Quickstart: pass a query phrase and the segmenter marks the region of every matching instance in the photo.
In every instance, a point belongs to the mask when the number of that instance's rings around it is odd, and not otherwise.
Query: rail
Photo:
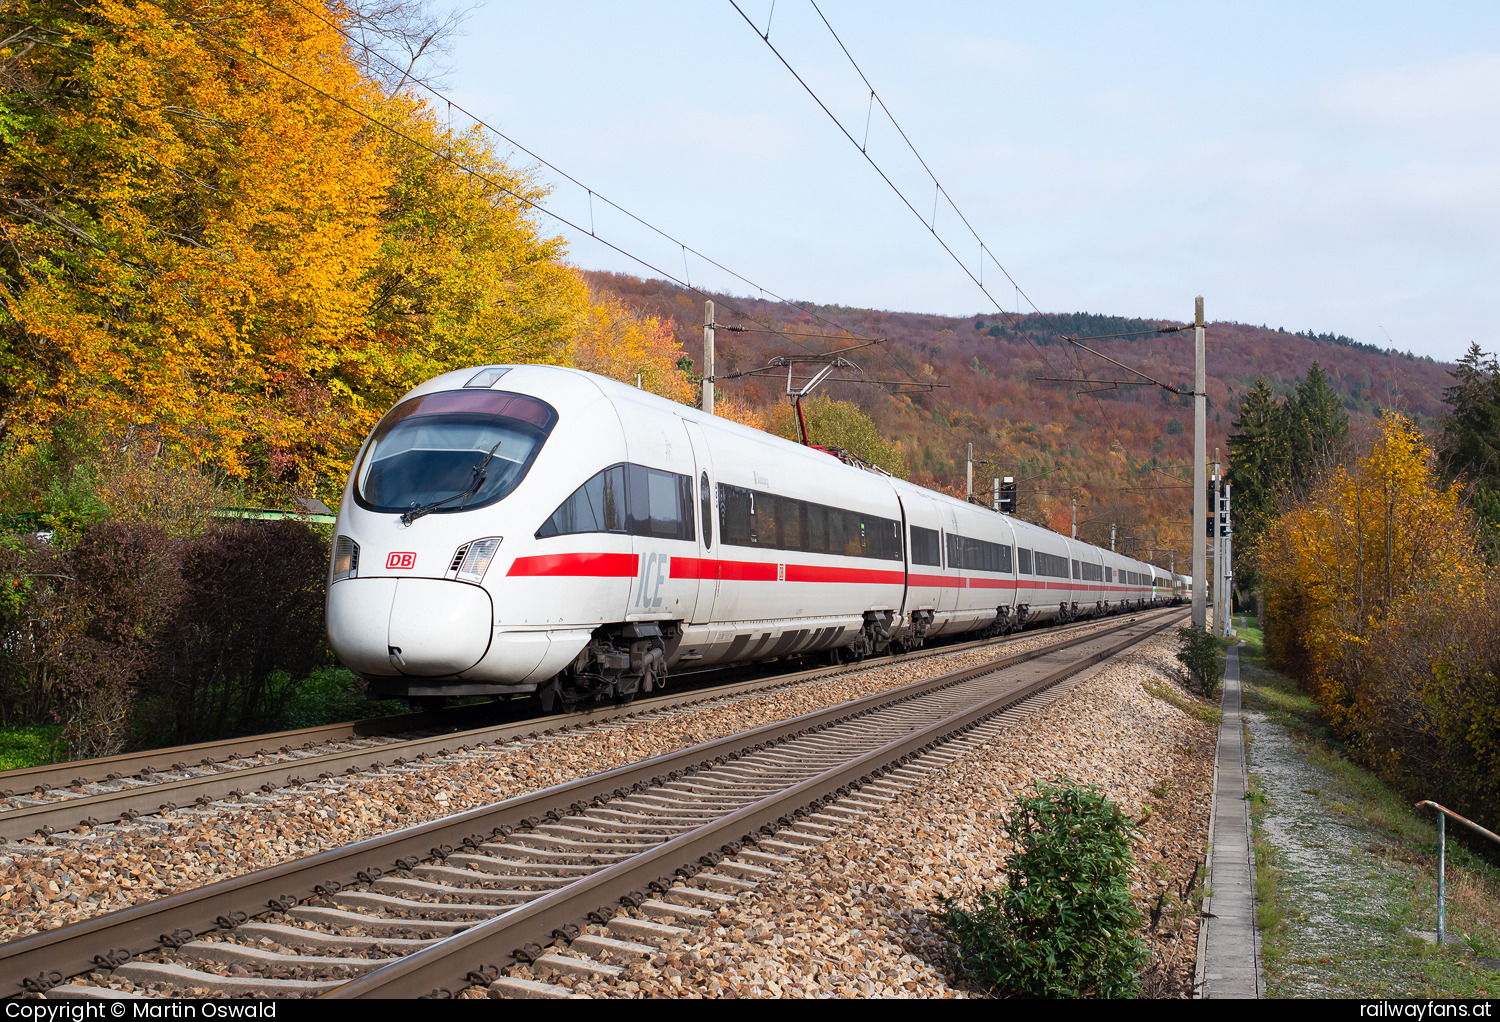
[[[75,795],[0,810],[0,839],[13,839],[123,820],[258,790],[267,793],[321,774],[350,773],[446,754],[451,750],[496,743],[539,732],[548,733],[667,708],[776,688],[868,668],[1007,643],[1039,634],[1061,635],[1098,629],[1102,622],[1093,620],[1041,633],[1023,632],[1008,637],[942,646],[850,664],[777,674],[736,683],[678,691],[625,704],[602,704],[559,715],[523,719],[460,730],[442,726],[470,707],[384,720],[432,725],[432,735],[397,740],[399,732],[379,730],[380,719],[115,757],[0,773],[0,782],[44,785],[80,771],[98,777],[103,768],[115,768],[117,779],[127,763],[139,770],[134,779],[154,782],[84,795],[88,778],[78,777]],[[265,746],[279,738],[286,741],[272,762],[219,769],[212,754],[201,762],[204,771],[190,766],[203,751],[242,757],[271,754]],[[316,743],[355,738],[392,738],[388,743],[316,752]],[[162,771],[149,764],[176,757],[185,759]],[[316,754],[300,757],[292,743],[306,737],[300,748]],[[1152,608],[1139,614],[1168,613],[1172,608]]]
[[[1003,698],[1016,701],[1171,624],[1158,615],[1134,615],[1103,633],[1091,633],[930,678],[639,762],[337,848],[70,925],[32,935],[0,947],[0,976],[35,977],[46,987],[50,974],[79,975],[103,961],[122,962],[163,945],[160,934],[193,936],[214,930],[216,921],[278,909],[395,868],[400,869],[523,829],[583,812],[596,801],[622,797],[629,790],[644,790],[846,720],[1090,642],[1104,647]],[[542,917],[532,914],[546,908],[582,918],[608,897],[591,883],[570,889],[565,908],[552,898],[511,920],[518,925],[524,919],[541,929],[487,928],[446,947],[455,951],[482,937],[492,938],[459,968],[448,955],[426,955],[373,983],[383,994],[427,993],[434,985],[458,988],[475,960],[508,960],[509,949],[549,935],[559,924],[553,910]],[[691,844],[685,863],[725,844],[725,836],[699,828],[624,869],[610,869],[608,880],[631,884],[672,871],[662,863]],[[756,805],[752,814],[734,819],[728,826],[736,836],[771,824],[813,797],[801,786]],[[899,748],[885,748],[884,762],[862,761],[844,768],[850,774],[832,786],[875,773],[940,735],[929,728],[912,734]],[[419,974],[437,956],[446,959],[439,981]],[[948,730],[970,725],[972,718],[948,719]],[[371,982],[350,989],[349,994],[370,994]],[[1118,630],[1134,633],[1120,643],[1110,641]]]

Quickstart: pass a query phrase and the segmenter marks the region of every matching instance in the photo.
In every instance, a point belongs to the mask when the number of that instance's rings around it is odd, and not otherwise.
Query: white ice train
[[[910,648],[939,635],[1011,631],[1028,622],[1067,620],[1178,600],[1189,581],[1159,568],[897,479],[586,372],[550,366],[482,366],[440,376],[410,391],[379,421],[355,461],[339,510],[327,598],[328,633],[333,650],[378,693],[412,698],[538,692],[544,707],[634,696],[661,686],[670,667],[736,662],[821,651],[854,659],[896,644]]]

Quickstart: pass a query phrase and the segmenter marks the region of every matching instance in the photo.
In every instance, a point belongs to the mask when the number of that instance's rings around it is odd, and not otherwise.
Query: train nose
[[[438,579],[410,578],[351,578],[336,583],[329,589],[327,610],[330,643],[341,660],[353,670],[367,675],[452,676],[475,666],[488,650],[493,626],[493,610],[489,594],[481,587]]]

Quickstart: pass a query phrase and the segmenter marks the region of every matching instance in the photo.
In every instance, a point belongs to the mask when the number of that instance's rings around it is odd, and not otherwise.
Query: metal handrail
[[[1491,840],[1500,843],[1499,835],[1433,801],[1425,800],[1415,804],[1418,809],[1428,805],[1438,810],[1440,847],[1437,947],[1442,947],[1445,941],[1445,879],[1446,817],[1451,817]]]

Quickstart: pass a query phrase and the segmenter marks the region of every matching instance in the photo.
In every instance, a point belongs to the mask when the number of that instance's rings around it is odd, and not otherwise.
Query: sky
[[[729,2],[490,1],[470,14],[453,48],[444,93],[578,181],[538,168],[553,189],[546,207],[584,229],[542,223],[568,240],[570,259],[581,267],[678,278],[709,290],[785,297],[825,304],[966,316],[1020,308],[1187,320],[1200,293],[1209,318],[1330,333],[1452,361],[1474,340],[1493,352],[1500,297],[1500,4],[1290,3],[896,3],[819,0],[819,7],[953,203],[936,203],[933,183],[886,118],[808,0],[737,0],[749,21]],[[914,214],[762,40],[768,38],[918,211]],[[665,240],[610,208],[591,190],[673,237]],[[590,237],[591,230],[655,267],[650,269]],[[678,241],[727,267],[736,277],[681,249]]]

